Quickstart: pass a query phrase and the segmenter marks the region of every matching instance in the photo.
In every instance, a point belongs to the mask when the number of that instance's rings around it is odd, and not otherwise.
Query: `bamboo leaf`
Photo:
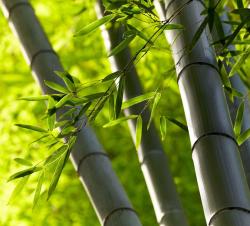
[[[242,101],[238,108],[235,121],[234,126],[234,131],[237,138],[240,135],[241,131],[242,122],[244,113],[244,101]]]
[[[39,132],[42,132],[47,133],[47,130],[44,129],[39,127],[25,124],[15,124],[16,126],[27,129]]]
[[[15,173],[8,178],[8,182],[9,181],[19,178],[24,177],[38,171],[42,169],[41,167],[33,167],[20,171],[16,173]]]
[[[114,107],[115,105],[114,100],[114,96],[112,93],[109,98],[109,120],[113,120],[115,116],[115,111]]]
[[[28,166],[32,166],[32,163],[28,160],[21,158],[15,158],[14,160],[18,163],[22,165]]]
[[[142,119],[140,114],[137,118],[136,127],[136,149],[137,151],[139,147],[141,142],[142,132]]]
[[[60,147],[49,156],[46,159],[43,165],[46,167],[48,167],[48,165],[50,165],[54,163],[64,154],[65,154],[66,151],[68,147],[66,146],[68,145],[64,145]]]
[[[135,32],[133,33],[135,34],[141,38],[142,39],[151,44],[152,44],[154,43],[150,40],[149,40],[148,36],[144,34],[144,33],[137,29],[133,26],[129,24],[126,25],[130,28],[128,29],[130,29]]]
[[[23,97],[17,99],[19,100],[34,101],[40,101],[47,100],[48,99],[48,95],[42,95],[40,96]]]
[[[112,80],[117,78],[123,74],[125,73],[122,71],[117,71],[115,72],[110,74],[106,76],[106,77],[102,79],[102,82],[104,82]]]
[[[8,204],[12,204],[21,192],[28,181],[29,177],[30,176],[26,176],[22,178],[21,178],[15,187],[15,188],[12,193],[9,199]]]
[[[45,80],[44,82],[46,85],[47,86],[52,89],[59,92],[67,94],[69,93],[69,89],[68,91],[64,86],[58,84],[51,81],[49,81]]]
[[[188,132],[188,127],[186,125],[179,121],[173,118],[169,117],[167,117],[167,120],[171,122],[183,130],[187,132]]]
[[[42,187],[44,179],[45,176],[44,171],[41,171],[40,175],[39,176],[37,186],[36,188],[34,197],[33,202],[33,208],[35,208],[39,199],[41,192]]]
[[[138,117],[138,115],[128,115],[130,116],[122,117],[120,118],[112,121],[104,125],[103,124],[103,128],[111,127],[119,124],[130,119],[134,119]]]
[[[232,95],[236,97],[243,98],[244,96],[242,93],[231,87],[225,86],[223,86],[226,91],[231,95]]]
[[[122,106],[122,110],[130,107],[134,105],[142,102],[146,100],[152,99],[156,94],[156,92],[148,92],[150,93],[143,94],[130,99],[124,102],[123,102]]]
[[[250,47],[247,47],[249,48],[245,51],[241,55],[233,66],[229,74],[229,77],[233,76],[237,70],[238,71],[241,68],[246,59],[249,57],[250,53]]]
[[[62,78],[66,86],[70,91],[75,92],[76,88],[75,84],[74,84],[75,82],[74,81],[76,78],[72,78],[74,77],[72,76],[67,72],[63,71],[53,71],[61,78]],[[80,81],[78,79],[76,80],[78,80],[79,83]]]
[[[113,55],[116,55],[117,54],[126,48],[135,37],[135,35],[132,35],[128,36],[115,47],[111,50],[108,56],[109,57]]]
[[[240,145],[244,143],[250,136],[250,129],[247,130],[240,135],[237,139],[238,144]]]
[[[93,22],[84,27],[77,32],[76,32],[74,36],[82,36],[87,34],[95,30],[102,25],[110,21],[114,18],[114,15],[110,14],[112,15],[109,15],[105,16],[100,19]]]
[[[70,99],[72,96],[72,94],[68,94],[66,95],[61,99],[60,100],[60,101],[55,104],[55,106],[57,109],[60,108],[65,105],[68,100],[70,100]]]
[[[181,30],[185,28],[180,24],[164,24],[163,26],[162,24],[162,29],[165,30],[177,30],[175,29],[179,30],[177,29]]]
[[[122,77],[119,82],[119,84],[117,94],[115,105],[115,116],[116,120],[118,118],[121,111],[121,109],[123,98],[124,87],[125,79],[126,78]]]
[[[165,140],[166,134],[166,127],[168,126],[166,124],[167,120],[166,122],[166,117],[165,116],[161,116],[160,119],[160,125],[161,139],[164,140]]]
[[[150,118],[148,124],[147,123],[147,128],[148,130],[150,126],[155,113],[156,107],[157,107],[161,97],[161,93],[156,93],[154,100],[153,105],[151,112]]]

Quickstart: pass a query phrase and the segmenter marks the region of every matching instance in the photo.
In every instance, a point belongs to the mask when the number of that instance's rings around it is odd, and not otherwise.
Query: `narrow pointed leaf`
[[[138,117],[138,115],[128,115],[130,116],[122,117],[120,118],[112,121],[102,126],[105,128],[114,126],[119,124],[130,119],[134,119]]]
[[[66,86],[70,91],[74,92],[76,89],[73,78],[68,72],[54,71],[58,76],[62,78]]]
[[[18,163],[22,165],[28,166],[32,166],[32,163],[28,160],[21,158],[15,158],[14,160]]]
[[[43,129],[43,128],[31,125],[23,124],[15,124],[16,126],[27,129],[39,132],[43,132],[47,133],[47,130]]]
[[[167,120],[171,122],[183,130],[187,132],[188,132],[188,127],[186,125],[179,121],[173,118],[169,117],[167,117]]]
[[[119,84],[117,94],[115,105],[115,118],[118,118],[120,114],[121,110],[121,109],[123,98],[124,87],[125,79],[126,78],[122,77],[119,82]]]
[[[154,43],[150,40],[149,40],[148,36],[141,31],[137,29],[133,26],[129,24],[126,25],[130,28],[128,29],[130,29],[135,32],[135,34],[141,38],[142,39],[151,44],[152,44]]]
[[[148,124],[147,123],[147,128],[148,130],[150,126],[156,110],[156,106],[157,107],[161,97],[161,93],[156,93],[154,100],[153,105],[151,112],[150,118]]]
[[[182,25],[180,24],[164,24],[163,26],[162,24],[162,29],[165,30],[175,30],[178,29],[176,30],[181,29],[179,30],[183,29],[184,29]]]
[[[24,177],[38,171],[42,169],[41,167],[33,167],[20,171],[16,173],[15,173],[8,178],[8,182],[9,181],[19,178]]]
[[[114,100],[114,96],[112,93],[109,98],[109,119],[110,121],[114,119],[115,115],[115,111],[114,107],[115,105]]]
[[[123,102],[122,106],[122,110],[130,107],[134,105],[142,102],[146,100],[152,99],[155,95],[157,93],[153,92],[148,92],[150,93],[143,94],[130,99],[124,102]]]
[[[102,25],[110,21],[114,18],[114,15],[108,15],[106,16],[105,16],[100,19],[95,21],[84,27],[77,32],[76,33],[74,36],[82,36],[87,34],[95,30]]]
[[[39,199],[41,192],[42,187],[44,179],[44,171],[42,171],[39,176],[37,186],[36,188],[34,197],[33,202],[33,208],[35,208]]]
[[[117,54],[126,48],[129,44],[135,37],[135,35],[131,35],[127,37],[122,41],[115,47],[111,50],[108,56],[109,57],[113,55],[116,55]]]
[[[46,85],[47,86],[52,89],[59,92],[67,94],[68,92],[69,94],[69,89],[68,91],[65,87],[51,81],[46,81],[46,80],[44,81]]]
[[[161,116],[160,119],[160,125],[161,139],[164,140],[166,136],[166,125],[167,127],[166,122],[166,117],[165,116]]]
[[[72,94],[68,94],[64,96],[60,101],[55,104],[56,109],[57,108],[60,108],[65,105],[68,100],[72,97]]]
[[[141,142],[142,132],[142,119],[140,114],[137,118],[136,127],[136,149],[137,151],[139,147]]]
[[[23,97],[17,99],[19,100],[34,101],[40,101],[47,100],[48,99],[48,95],[43,95],[39,96],[37,96]]]
[[[224,90],[225,88],[227,92],[232,95],[236,97],[243,98],[244,96],[242,93],[231,87],[225,86],[224,85]]]
[[[242,122],[244,113],[244,101],[242,101],[242,102],[239,106],[237,112],[235,121],[234,126],[234,131],[237,138],[240,135],[241,131]]]
[[[250,139],[250,129],[247,130],[240,135],[237,139],[238,144],[240,145],[244,143],[249,137]]]
[[[104,78],[101,80],[104,82],[116,79],[117,78],[123,74],[125,72],[121,71],[117,71],[115,72],[114,72],[108,75]]]

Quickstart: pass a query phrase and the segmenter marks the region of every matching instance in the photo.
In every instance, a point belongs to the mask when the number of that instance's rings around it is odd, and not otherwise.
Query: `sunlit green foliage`
[[[53,96],[40,96],[39,89],[32,79],[31,74],[21,55],[18,42],[11,33],[3,16],[0,17],[1,49],[0,106],[1,164],[1,208],[3,212],[0,223],[7,226],[16,225],[45,225],[98,225],[97,220],[84,191],[73,168],[67,160],[72,140],[85,123],[83,114],[87,114],[101,141],[111,158],[114,167],[128,193],[130,198],[144,225],[156,225],[152,207],[140,170],[134,147],[125,123],[119,123],[137,117],[136,147],[140,141],[141,133],[141,118],[137,114],[124,118],[121,110],[145,100],[151,108],[151,117],[148,123],[148,127],[154,117],[163,140],[175,181],[191,225],[198,226],[205,224],[191,159],[191,153],[184,116],[174,72],[171,53],[162,33],[164,29],[184,29],[180,25],[165,23],[161,23],[157,17],[151,1],[131,1],[126,6],[123,1],[110,4],[114,1],[105,1],[105,5],[111,14],[100,20],[96,20],[93,1],[67,1],[63,0],[49,1],[40,1],[32,0],[34,7],[55,49],[58,53],[68,73],[56,72],[64,81],[65,87],[46,81],[46,85],[59,92]],[[114,55],[130,44],[140,78],[147,93],[122,103],[125,70],[112,74],[98,26],[108,23],[115,18],[126,25],[124,40],[108,54]],[[222,42],[218,59],[230,65],[229,58],[234,57],[236,62],[226,77],[238,71],[247,85],[247,77],[244,71],[248,69],[249,44],[248,35],[249,10],[245,8],[246,2],[237,1],[238,4],[229,4],[235,9],[231,15],[233,28],[233,33],[226,37],[222,36],[215,43]],[[226,1],[222,1],[215,7],[207,0],[204,20],[189,46],[189,50],[193,47],[207,25],[211,31],[214,25],[220,29],[219,13]],[[242,119],[243,104],[239,107],[234,128],[240,144],[250,136],[249,130],[241,134],[240,127]],[[55,111],[64,106],[70,106],[72,110],[55,122]],[[233,96],[240,96],[239,92],[225,82],[224,87]],[[225,50],[231,44],[236,44],[238,55]],[[22,178],[17,180],[16,190],[12,193],[14,183],[7,183],[7,179]],[[19,127],[34,130],[28,133]],[[80,121],[80,125],[77,129],[73,126]],[[47,169],[51,161],[55,166]],[[57,184],[57,190],[51,195]],[[59,132],[58,127],[65,128]],[[39,142],[31,143],[39,138]],[[69,139],[66,143],[62,138]],[[18,170],[22,173],[15,174]],[[119,83],[113,82],[119,79]],[[65,170],[61,173],[65,164]],[[44,101],[48,103],[47,108]],[[140,22],[144,20],[148,23]]]

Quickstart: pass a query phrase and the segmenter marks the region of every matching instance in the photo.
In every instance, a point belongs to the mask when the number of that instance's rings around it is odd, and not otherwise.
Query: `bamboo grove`
[[[35,142],[44,142],[48,151],[45,159],[39,159],[33,164],[19,156],[18,161],[27,167],[9,176],[9,181],[18,180],[14,195],[18,195],[28,182],[29,176],[38,175],[37,185],[34,192],[33,209],[37,206],[44,192],[48,201],[53,194],[66,164],[70,158],[92,204],[101,225],[141,226],[143,215],[136,212],[113,169],[108,155],[92,129],[103,109],[108,108],[109,120],[101,126],[107,129],[127,121],[137,153],[141,169],[155,213],[157,224],[163,226],[189,226],[189,221],[178,194],[178,185],[172,176],[169,158],[163,148],[163,142],[168,143],[165,139],[169,122],[189,134],[191,146],[190,156],[193,162],[206,224],[213,226],[248,226],[250,222],[250,118],[248,94],[250,85],[248,72],[244,69],[249,55],[250,11],[247,1],[208,0],[204,1],[194,0],[166,0],[162,1],[140,0],[97,0],[95,8],[97,19],[74,32],[74,39],[87,38],[95,32],[101,29],[112,72],[100,79],[85,83],[65,70],[57,54],[52,47],[31,5],[28,0],[1,0],[2,11],[21,44],[24,56],[43,94],[39,96],[22,96],[19,101],[46,103],[46,110],[43,117],[44,123],[42,127],[19,121],[16,126],[36,132],[41,135]],[[164,97],[164,79],[156,85],[154,90],[145,93],[137,67],[156,46],[159,41],[169,43],[174,65],[168,74],[175,74],[186,119],[186,124],[176,119],[173,115],[166,113],[156,117],[160,102]],[[134,40],[140,40],[141,45],[135,45],[138,49],[131,51],[129,46],[133,46]],[[144,31],[150,28],[150,34]],[[157,74],[150,79],[156,79]],[[190,150],[180,150],[185,153]]]

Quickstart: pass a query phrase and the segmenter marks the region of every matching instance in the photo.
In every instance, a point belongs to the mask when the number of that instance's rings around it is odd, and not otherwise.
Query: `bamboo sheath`
[[[232,125],[216,63],[213,50],[209,44],[207,36],[204,32],[191,51],[187,51],[187,48],[200,25],[203,18],[201,15],[203,8],[202,4],[196,0],[174,0],[174,1],[164,1],[165,8],[163,9],[156,3],[157,9],[160,11],[162,16],[165,11],[167,15],[161,19],[169,18],[175,13],[175,17],[172,22],[181,24],[185,27],[183,31],[171,31],[167,32],[167,38],[172,47],[173,56],[175,61],[179,87],[187,121],[193,153],[192,154],[199,188],[207,224],[214,226],[245,226],[249,225],[250,219],[250,195],[239,152],[237,143],[234,136]]]
[[[102,225],[107,226],[141,226],[141,224],[114,172],[111,167],[111,163],[90,127],[85,127],[79,134],[75,145],[71,154],[71,159],[87,192],[99,219]],[[52,48],[28,0],[2,0],[1,3],[4,14],[8,19],[13,30],[17,35],[21,42],[23,51],[36,79],[41,87],[44,93],[52,93],[44,84],[44,80],[48,80],[60,83],[62,83],[54,73],[54,70],[64,70],[58,57]]]
[[[187,226],[188,224],[177,194],[174,182],[169,169],[167,158],[163,150],[163,148],[156,131],[155,127],[152,123],[148,131],[146,127],[150,117],[150,113],[146,108],[141,115],[142,116],[143,126],[141,144],[138,151],[138,155],[140,164],[154,208],[158,224],[162,226]],[[124,96],[125,100],[141,95],[143,91],[135,68],[133,64],[126,73]],[[105,29],[105,26],[102,27],[102,31],[107,51],[109,51],[121,42],[123,31],[122,27],[118,27],[114,25],[109,29]],[[132,58],[128,47],[126,49],[111,57],[110,60],[113,72],[120,70],[123,70]],[[145,103],[134,105],[134,106],[124,111],[125,115],[140,114],[144,107]],[[100,19],[104,14],[104,9],[101,0],[98,0],[96,7],[97,14]],[[135,138],[136,120],[131,120],[129,126],[132,136],[135,143]]]
[[[246,98],[244,101],[244,105],[245,105],[242,123],[242,126],[241,131],[244,132],[248,129],[250,128],[250,110],[249,101],[247,97],[248,93],[248,89],[247,88],[242,81],[240,77],[236,72],[231,78],[230,76],[230,80],[232,87],[242,93]],[[239,148],[243,165],[247,179],[249,188],[250,186],[250,139],[247,139]],[[233,102],[232,104],[230,100],[228,100],[228,104],[232,121],[235,121],[237,110],[241,102],[241,98],[235,97]],[[232,30],[231,25],[224,23],[223,24],[224,35],[227,36],[231,34]],[[214,30],[213,28],[212,37],[214,41],[219,40],[218,33],[215,28]],[[225,21],[229,19],[226,13],[224,13],[221,19]],[[228,48],[231,51],[235,51],[235,47],[233,45],[229,45]],[[227,68],[228,72],[232,69],[228,66]],[[231,60],[232,63],[235,63],[233,57]],[[220,48],[219,46],[218,49]]]

